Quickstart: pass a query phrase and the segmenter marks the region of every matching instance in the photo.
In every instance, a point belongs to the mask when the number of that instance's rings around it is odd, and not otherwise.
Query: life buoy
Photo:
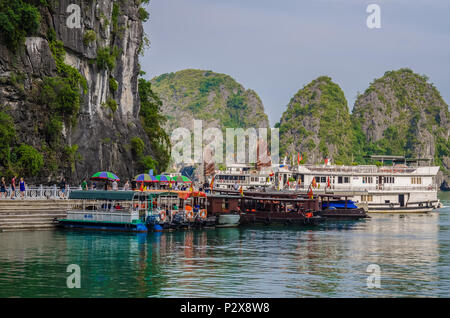
[[[193,219],[194,215],[193,211],[192,210],[188,210],[186,213],[186,217],[189,219]]]
[[[308,218],[312,217],[312,213],[310,212],[308,213],[306,213],[306,218]]]
[[[160,219],[161,221],[165,221],[166,219],[166,212],[165,211],[161,211],[160,214]]]
[[[207,215],[207,211],[204,209],[202,210],[201,210],[199,214],[202,219],[206,219]]]

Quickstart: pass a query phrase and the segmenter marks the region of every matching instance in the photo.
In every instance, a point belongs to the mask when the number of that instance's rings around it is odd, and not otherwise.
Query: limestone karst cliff
[[[0,6],[0,136],[4,144],[0,148],[0,168],[3,175],[22,174],[37,182],[51,182],[65,175],[73,184],[101,169],[113,171],[124,179],[151,167],[165,169],[160,157],[168,158],[168,152],[165,136],[160,133],[159,124],[160,117],[154,116],[159,110],[158,98],[152,95],[150,84],[140,78],[139,56],[144,46],[144,35],[142,23],[149,16],[141,4],[149,1],[77,0],[4,0]]]

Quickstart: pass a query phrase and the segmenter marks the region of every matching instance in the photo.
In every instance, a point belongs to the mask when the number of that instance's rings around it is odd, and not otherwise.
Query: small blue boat
[[[327,202],[323,202],[322,204],[322,208],[325,209],[329,208],[332,209],[355,209],[359,208],[355,205],[355,202],[351,200],[347,200],[347,204],[345,201],[346,200],[338,200],[340,201]]]

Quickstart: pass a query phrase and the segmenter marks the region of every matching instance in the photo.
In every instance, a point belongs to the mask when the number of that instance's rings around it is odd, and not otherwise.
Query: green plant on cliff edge
[[[11,116],[1,111],[0,112],[0,167],[8,168],[10,166],[11,148],[15,141],[16,137],[16,133],[13,120]]]
[[[153,164],[158,171],[164,171],[167,167],[170,160],[170,151],[171,147],[170,140],[168,136],[162,127],[162,125],[166,119],[161,113],[161,109],[162,103],[158,96],[152,90],[150,81],[140,78],[138,88],[141,106],[140,111],[140,119],[144,129],[150,141],[150,147],[152,151],[154,160],[148,156],[144,157],[142,163],[149,167]],[[152,163],[152,160],[157,163]]]
[[[95,31],[91,30],[86,30],[83,37],[83,42],[85,46],[87,46],[92,42],[96,40],[96,35]]]
[[[44,163],[42,154],[39,153],[36,149],[29,145],[21,144],[16,153],[17,159],[17,166],[19,171],[21,175],[32,176],[36,176],[40,171]]]
[[[25,37],[34,34],[39,29],[41,17],[38,8],[32,4],[26,3],[31,1],[15,0],[2,0],[0,3],[0,32],[5,41],[5,43],[10,50],[15,50],[25,43]],[[46,1],[40,1],[41,3]]]
[[[105,70],[107,69],[111,71],[115,68],[117,58],[120,53],[119,49],[115,46],[112,50],[108,47],[102,47],[104,48],[99,48],[97,51],[97,60],[96,58],[97,67],[101,70]]]

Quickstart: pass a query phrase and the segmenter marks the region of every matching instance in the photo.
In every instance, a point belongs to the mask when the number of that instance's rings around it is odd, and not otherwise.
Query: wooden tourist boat
[[[216,227],[237,227],[240,223],[240,217],[241,219],[239,208],[240,200],[240,196],[222,195],[208,195],[208,215],[215,217]]]
[[[149,197],[146,209],[147,213],[146,222],[149,227],[157,231],[165,229],[175,229],[199,227],[213,227],[215,224],[215,217],[208,217],[208,213],[206,207],[206,193],[199,191],[176,191],[149,190],[143,192]]]
[[[354,220],[366,218],[369,218],[366,209],[358,207],[357,205],[346,196],[332,195],[326,195],[322,194],[318,196],[314,196],[317,201],[318,199],[318,205],[313,208],[315,213],[328,220]],[[255,197],[263,199],[267,199],[271,198],[276,199],[291,200],[300,199],[299,203],[309,199],[307,195],[298,193],[291,191],[243,191],[244,198]],[[235,196],[239,194],[239,191],[224,189],[215,189],[215,192],[227,196]]]

